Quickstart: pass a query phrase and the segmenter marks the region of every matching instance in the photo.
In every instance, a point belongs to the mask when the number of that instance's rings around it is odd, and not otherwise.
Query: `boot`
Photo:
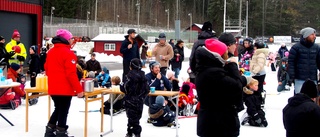
[[[57,125],[56,132],[56,137],[69,137],[68,134],[67,130],[68,128],[68,126],[66,126],[66,128],[58,127]]]
[[[135,134],[135,136],[133,137],[141,137],[140,134]]]
[[[127,133],[125,137],[132,137],[134,136],[130,135]]]
[[[56,137],[55,132],[54,134],[55,130],[55,125],[49,124],[46,126],[46,129],[44,137]]]

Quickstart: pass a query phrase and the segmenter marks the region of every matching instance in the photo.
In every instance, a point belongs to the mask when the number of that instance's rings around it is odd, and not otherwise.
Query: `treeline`
[[[166,28],[167,24],[167,14],[166,9],[169,9],[169,14],[170,28],[174,28],[174,22],[178,17],[181,21],[181,28],[185,28],[189,26],[190,22],[190,16],[187,15],[191,13],[193,23],[202,23],[205,21],[213,21],[214,29],[219,35],[223,29],[224,0],[101,0],[97,0],[97,21],[112,21],[116,22],[118,14],[120,23],[133,24],[137,24],[138,12],[138,8],[137,3],[139,3],[140,11],[139,24],[142,25],[146,24],[152,26],[162,27]],[[227,0],[227,10],[226,19],[239,19],[239,8],[242,3],[242,20],[245,20],[246,14],[246,2],[248,1],[249,4],[248,9],[248,32],[250,37],[260,36],[264,33],[265,36],[272,35],[296,35],[302,27],[309,26],[319,30],[320,22],[319,18],[320,8],[320,0]],[[44,9],[44,15],[50,16],[52,6],[55,7],[54,16],[59,17],[83,19],[87,19],[87,12],[90,11],[89,18],[94,21],[95,13],[95,6],[96,0],[45,0]],[[178,14],[177,14],[177,1],[178,1]]]

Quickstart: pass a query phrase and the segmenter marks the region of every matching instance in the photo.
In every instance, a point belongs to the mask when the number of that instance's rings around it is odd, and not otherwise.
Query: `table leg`
[[[110,94],[111,101],[110,102],[110,131],[113,132],[113,94]]]
[[[101,113],[100,111],[101,115],[101,132],[103,132],[103,128],[104,116],[104,97],[102,93],[101,95]]]
[[[180,136],[178,134],[179,123],[178,120],[178,108],[179,110],[178,105],[179,96],[177,96],[176,101],[176,105],[175,103],[176,109],[176,121],[175,119],[176,125],[176,137]]]
[[[48,97],[48,122],[50,120],[51,112],[51,100],[49,99],[51,99],[49,94]]]
[[[25,96],[27,97],[25,99],[26,103],[26,119],[25,123],[26,121],[25,125],[26,123],[25,128],[25,132],[28,132],[28,108],[29,104],[28,103],[29,98],[28,91]]]
[[[85,96],[85,119],[84,132],[84,137],[87,137],[87,124],[88,110],[88,96]]]

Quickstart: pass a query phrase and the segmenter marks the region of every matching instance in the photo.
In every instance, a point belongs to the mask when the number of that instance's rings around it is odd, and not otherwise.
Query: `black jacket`
[[[319,136],[318,130],[319,132],[320,114],[320,107],[307,96],[305,94],[299,93],[293,97],[289,98],[288,103],[284,108],[283,111],[283,123],[286,130],[286,136],[289,137],[312,137]]]
[[[175,45],[173,49],[174,53],[174,56],[171,61],[172,68],[180,68],[181,70],[182,66],[182,63],[184,59],[184,47],[180,48],[179,45]],[[176,56],[176,54],[180,54],[180,56]]]
[[[311,43],[307,43],[301,36],[301,38],[300,42],[293,45],[291,49],[290,50],[288,61],[288,72],[291,80],[292,79],[298,79],[303,80],[310,79],[314,81],[317,80],[317,71],[320,67],[319,68],[320,64],[319,62],[320,60],[319,47],[317,44]]]
[[[95,60],[91,60],[91,59],[87,61],[86,64],[86,69],[88,72],[93,71],[97,71],[96,75],[97,75],[101,72],[102,68],[101,70],[101,65],[99,61]]]
[[[168,106],[164,106],[157,104],[151,104],[149,107],[149,115],[153,125],[156,126],[167,126],[168,124],[173,122],[175,118],[175,115],[173,111],[172,112]]]
[[[133,43],[130,42],[128,38],[130,36],[126,35],[125,38],[125,39],[122,43],[120,50],[120,53],[123,54],[123,60],[126,61],[130,62],[133,58],[137,58],[140,59],[139,53],[139,49],[138,44],[136,40],[133,41]],[[128,49],[128,45],[131,44],[132,44],[132,48]]]
[[[11,58],[11,57],[8,52],[7,52],[5,48],[5,44],[4,43],[0,43],[0,60],[4,59],[2,60],[4,61],[0,62],[1,66],[6,65],[7,65],[7,70],[10,66],[9,62],[9,58]]]
[[[205,47],[199,47],[196,51],[195,56],[197,65],[196,70],[198,73],[196,77],[196,84],[195,82],[198,98],[201,103],[197,119],[197,135],[205,137],[222,136],[238,136],[240,128],[238,113],[243,106],[242,97],[242,82],[238,69],[237,64],[232,62],[232,63],[225,64],[225,62],[219,54],[213,54],[208,51]],[[209,127],[216,127],[214,128],[207,128]]]
[[[29,69],[28,73],[32,75],[40,73],[41,68],[40,64],[41,66],[40,62],[40,58],[38,54],[31,54],[30,57],[31,57],[29,63]]]

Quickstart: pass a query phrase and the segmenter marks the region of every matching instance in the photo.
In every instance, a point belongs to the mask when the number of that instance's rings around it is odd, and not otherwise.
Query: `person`
[[[30,87],[35,87],[36,85],[36,80],[37,74],[39,74],[41,70],[39,69],[41,68],[40,63],[40,58],[38,54],[37,55],[38,49],[38,47],[34,45],[29,48],[30,58],[29,63],[28,61],[29,66],[29,70],[27,72],[28,75],[30,75]]]
[[[183,81],[182,85],[188,85],[190,87],[187,95],[191,98],[196,98],[196,96],[194,94],[194,90],[196,90],[196,86],[192,81],[191,83],[190,77],[186,77],[186,78],[183,77],[184,80]]]
[[[254,95],[255,94],[253,93],[258,91],[258,84],[259,84],[258,80],[255,79],[250,77],[245,77],[247,78],[247,82],[248,84],[244,87],[243,88],[244,96],[243,96],[245,104],[247,107],[246,113],[248,114],[248,117],[244,118],[244,119],[241,123],[241,125],[245,125],[247,122],[251,126],[263,127],[267,127],[268,125],[268,123],[265,117],[265,113],[262,109],[261,107],[261,103],[259,97]]]
[[[169,80],[166,77],[166,76],[161,73],[160,72],[160,63],[156,61],[149,63],[150,72],[146,74],[146,76],[148,83],[150,87],[155,87],[155,90],[165,90],[170,91],[172,89],[172,85],[171,85]],[[144,101],[145,105],[149,106],[149,104],[151,104],[155,103],[155,96],[147,96]],[[166,99],[167,101],[167,98]]]
[[[194,112],[186,109],[190,109],[194,107],[192,107],[188,108],[188,105],[192,106],[196,104],[197,101],[196,100],[193,95],[188,94],[191,92],[189,92],[191,88],[188,84],[184,84],[184,86],[183,84],[179,93],[178,106],[178,111],[179,109],[178,114],[180,116],[191,116],[193,113]]]
[[[173,50],[175,45],[174,44],[174,39],[170,39],[168,43],[172,46]],[[171,66],[171,60],[169,60],[168,68],[169,67]]]
[[[20,86],[16,86],[18,87],[6,88],[2,88],[0,92],[0,108],[5,109],[10,109],[15,110],[20,104],[21,106],[21,97],[25,96],[25,91],[20,88]],[[12,79],[13,82],[17,82],[18,74],[19,74],[21,70],[19,65],[15,63],[12,63],[10,66],[9,70],[8,68],[7,78]]]
[[[278,69],[277,76],[278,84],[277,91],[280,92],[284,90],[288,90],[290,89],[286,89],[286,85],[287,85],[289,79],[289,75],[287,71],[288,67],[288,59],[289,58],[286,57],[282,58],[281,63],[281,67],[280,65]]]
[[[145,72],[141,70],[142,66],[142,64],[139,58],[135,58],[131,60],[130,65],[130,70],[126,76],[123,86],[121,86],[121,92],[122,90],[125,94],[124,101],[124,106],[126,111],[127,119],[128,117],[127,132],[126,137],[131,137],[134,135],[135,137],[139,137],[141,136],[142,128],[140,125],[140,120],[142,116],[143,108],[143,102],[145,98],[148,94],[150,89],[148,83],[148,81],[145,75]]]
[[[294,83],[294,93],[296,94],[300,92],[301,87],[303,83],[306,79],[310,79],[316,82],[317,80],[318,69],[320,68],[319,65],[320,56],[319,51],[319,45],[315,44],[316,34],[316,30],[310,27],[306,27],[301,30],[300,33],[301,34],[300,41],[292,46],[289,52],[288,63],[288,71],[290,78],[290,83]]]
[[[0,66],[7,67],[3,70],[6,72],[8,71],[6,70],[10,67],[9,60],[15,53],[14,51],[8,52],[6,51],[5,46],[5,38],[2,36],[0,36],[0,61],[1,59],[0,64]],[[6,75],[6,73],[3,74]]]
[[[247,38],[243,40],[243,46],[244,48],[242,50],[238,52],[239,54],[238,53],[239,61],[239,66],[240,68],[244,68],[245,71],[250,71],[249,69],[250,65],[250,61],[253,55],[254,50],[254,46],[253,43],[254,45],[252,38]]]
[[[199,47],[195,52],[196,66],[197,74],[195,82],[198,98],[201,104],[198,112],[197,121],[197,135],[202,137],[217,136],[231,137],[235,137],[239,135],[240,125],[238,114],[241,110],[243,110],[242,93],[243,82],[240,75],[237,64],[237,60],[233,58],[228,61],[226,61],[228,58],[227,46],[223,43],[215,39],[206,39],[205,42],[205,46]],[[206,128],[212,126],[214,124],[215,128]],[[210,95],[214,92],[214,96]],[[221,98],[227,98],[222,100]]]
[[[182,40],[178,40],[176,45],[175,45],[173,49],[174,53],[174,56],[171,60],[171,65],[172,69],[175,73],[175,78],[179,78],[178,77],[180,73],[180,71],[182,67],[182,63],[184,60],[184,42]]]
[[[77,58],[75,54],[71,50],[71,43],[73,43],[73,38],[71,32],[65,29],[58,29],[55,36],[52,40],[54,47],[47,53],[47,57],[46,62],[44,66],[46,71],[45,72],[48,77],[48,95],[50,95],[54,103],[55,108],[47,124],[45,133],[44,137],[68,137],[67,132],[68,128],[67,122],[69,109],[71,105],[72,96],[76,95],[80,98],[83,97],[84,93],[79,81],[77,77],[76,66],[76,62]]]
[[[155,45],[152,51],[152,55],[156,58],[154,59],[161,64],[161,66],[160,70],[161,74],[166,75],[166,72],[168,68],[168,63],[173,57],[173,50],[171,45],[167,43],[166,42],[166,35],[164,33],[160,33],[159,36],[159,43]]]
[[[189,75],[193,75],[195,76],[197,72],[195,68],[196,68],[196,61],[194,55],[195,57],[195,52],[198,47],[205,46],[205,40],[207,39],[216,38],[215,32],[214,34],[213,31],[213,27],[211,23],[212,22],[206,21],[208,22],[204,22],[203,27],[202,25],[201,31],[198,36],[198,40],[194,42],[189,59],[189,64],[190,68]]]
[[[77,76],[79,81],[81,81],[81,79],[85,79],[86,78],[85,75],[86,75],[84,71],[86,65],[84,61],[84,60],[78,58],[76,66],[77,70]]]
[[[14,62],[14,63],[22,65],[26,59],[27,55],[26,49],[24,45],[20,40],[22,40],[19,38],[21,38],[20,34],[17,29],[15,29],[12,35],[12,38],[10,42],[6,44],[6,45],[5,49],[6,47],[7,52],[13,51],[17,49],[18,49],[21,51],[19,52],[16,51],[16,54],[12,56],[9,60],[9,62],[10,64]]]
[[[128,35],[125,36],[125,40],[123,41],[120,50],[121,55],[122,53],[123,59],[123,70],[122,81],[124,80],[125,76],[129,71],[130,69],[130,62],[133,58],[137,58],[140,59],[139,52],[139,48],[138,43],[135,38],[136,36],[136,31],[133,29],[129,29],[127,32]]]
[[[267,57],[269,61],[267,66],[270,66],[271,67],[271,71],[274,71],[272,72],[276,71],[276,65],[275,65],[277,62],[276,58],[277,54],[278,53],[269,52],[269,53],[268,57]]]
[[[320,134],[318,133],[320,118],[320,107],[315,103],[316,99],[318,96],[318,91],[316,85],[313,80],[307,79],[303,84],[300,92],[296,94],[292,97],[288,99],[288,104],[284,107],[282,111],[283,117],[283,124],[286,131],[286,137],[308,137],[317,136]]]
[[[96,55],[95,53],[91,53],[91,59],[86,62],[86,68],[87,72],[88,72],[92,71],[94,73],[94,77],[98,76],[102,69],[101,70],[101,65],[99,61],[97,60],[96,59]]]
[[[163,126],[174,127],[176,126],[175,122],[175,118],[176,116],[174,112],[175,111],[170,110],[169,106],[166,104],[165,99],[163,96],[160,95],[156,97],[155,103],[150,105],[149,108],[149,114],[151,122],[153,125],[158,127]]]
[[[47,42],[46,40],[45,46],[42,47],[40,53],[40,67],[41,71],[45,71],[44,68],[44,66],[46,59],[47,52],[54,46],[52,42],[52,38],[50,38]]]
[[[142,64],[142,68],[146,68],[145,63],[146,65],[147,58],[148,44],[146,43],[140,47],[143,48],[141,50],[141,54]]]
[[[289,51],[285,43],[281,43],[281,47],[278,49],[278,53],[280,57],[281,58],[285,57],[285,52],[288,52]]]
[[[104,87],[108,88],[111,87],[111,79],[109,74],[109,70],[105,67],[103,67],[103,68],[99,75],[97,76],[96,77],[99,87]]]
[[[114,104],[113,105],[113,111],[114,115],[116,113],[121,113],[124,109],[123,102],[124,94],[115,94],[117,95],[113,95],[112,98]],[[110,110],[111,106],[110,107],[111,99],[111,95],[108,100],[104,102],[104,114],[110,114]],[[118,86],[120,87],[121,80],[119,76],[113,76],[111,79],[112,86]]]
[[[190,82],[195,83],[195,76],[196,78],[195,73],[193,73],[190,67],[187,69],[188,76],[189,74]]]
[[[236,44],[236,40],[234,36],[231,33],[225,32],[223,33],[219,36],[218,40],[222,42],[226,45],[227,45],[228,49],[228,57],[231,58],[229,57],[234,57],[234,54],[237,47]]]
[[[262,93],[264,93],[263,83],[265,82],[266,72],[265,68],[268,54],[269,53],[269,49],[264,47],[266,46],[261,42],[255,42],[254,45],[254,52],[252,58],[250,62],[250,72],[253,78],[257,80],[258,80],[258,88],[257,92],[254,92],[254,95],[258,96],[259,99],[260,97],[261,104],[264,105],[265,103],[265,96],[262,96]]]

